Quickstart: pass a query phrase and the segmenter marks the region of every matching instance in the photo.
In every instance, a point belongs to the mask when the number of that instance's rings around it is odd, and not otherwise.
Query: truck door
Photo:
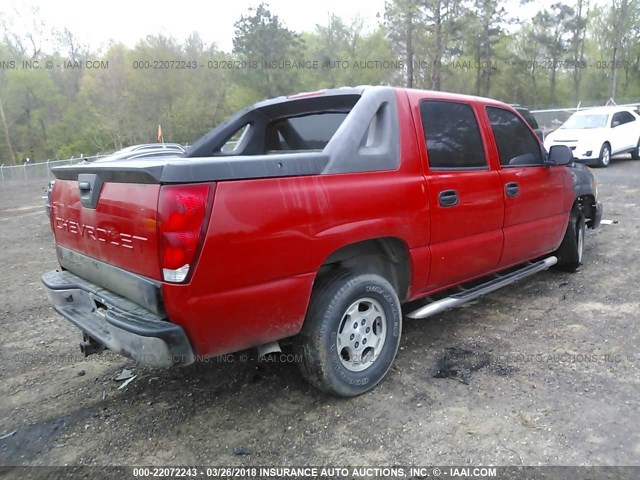
[[[441,288],[486,273],[497,266],[502,251],[503,241],[502,224],[504,211],[501,180],[497,171],[491,170],[487,160],[488,156],[472,104],[461,101],[423,99],[418,103],[424,140],[422,148],[426,164],[426,172],[431,208],[431,268],[426,290]]]
[[[495,139],[495,146],[500,162],[500,175],[505,206],[504,227],[504,248],[499,266],[504,267],[525,261],[550,252],[556,249],[561,241],[566,229],[568,218],[568,212],[564,211],[564,179],[567,171],[561,166],[548,167],[543,165],[543,150],[538,139],[528,126],[513,112],[499,107],[489,106],[485,108]]]

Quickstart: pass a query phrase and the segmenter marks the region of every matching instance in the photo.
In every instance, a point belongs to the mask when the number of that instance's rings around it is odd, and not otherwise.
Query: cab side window
[[[432,169],[441,170],[476,169],[483,169],[487,167],[484,148],[475,116],[470,105],[463,103],[447,101],[424,100],[420,102],[420,111],[427,149],[429,165]]]
[[[630,123],[636,121],[636,117],[634,117],[631,113],[624,111],[626,112],[622,112],[623,114],[623,123]]]
[[[635,118],[631,113],[625,111],[621,112],[615,113],[612,119],[612,126],[622,125],[626,123],[629,123],[635,121]]]
[[[543,160],[541,147],[537,138],[514,113],[504,109],[495,107],[487,107],[487,112],[496,142],[500,159],[500,162],[503,167],[515,166],[539,166],[543,165]]]

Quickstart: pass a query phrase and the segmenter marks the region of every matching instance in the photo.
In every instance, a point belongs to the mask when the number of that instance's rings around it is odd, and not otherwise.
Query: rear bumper
[[[156,367],[163,367],[192,364],[195,359],[192,347],[185,332],[181,327],[119,295],[96,285],[68,271],[59,271],[55,270],[42,275],[42,281],[48,298],[55,310],[99,343],[112,350],[144,364]]]

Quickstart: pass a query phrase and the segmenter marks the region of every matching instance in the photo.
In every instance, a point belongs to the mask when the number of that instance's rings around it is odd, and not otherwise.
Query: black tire
[[[402,314],[397,294],[391,284],[379,274],[339,269],[325,275],[315,286],[303,328],[295,342],[296,353],[301,356],[300,368],[305,378],[314,386],[328,393],[343,397],[357,396],[370,390],[382,380],[394,361],[401,337]]]
[[[632,159],[637,160],[639,160],[640,158],[640,139],[639,139],[636,147],[631,153],[631,155]]]
[[[605,168],[609,166],[611,159],[611,149],[610,144],[606,142],[602,145],[601,149],[596,166],[600,168]]]
[[[576,207],[571,212],[566,232],[562,242],[555,254],[558,258],[557,268],[564,271],[572,273],[576,271],[582,264],[583,257],[584,243],[586,228],[585,217]]]

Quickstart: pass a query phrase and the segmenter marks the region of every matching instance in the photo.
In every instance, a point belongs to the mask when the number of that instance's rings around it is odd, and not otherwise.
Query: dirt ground
[[[387,378],[370,393],[350,400],[331,398],[306,385],[289,356],[259,362],[254,352],[179,369],[152,370],[108,352],[85,359],[78,350],[79,331],[50,308],[40,283],[40,274],[57,267],[52,236],[40,199],[47,181],[0,184],[0,438],[0,465],[558,465],[640,465],[640,332],[638,327],[640,270],[637,261],[640,209],[640,162],[620,160],[597,172],[606,219],[617,222],[587,233],[585,265],[575,274],[546,271],[456,310],[425,320],[405,320],[401,350]],[[491,364],[473,373],[469,386],[455,379],[435,378],[439,360],[449,347],[490,354]],[[138,376],[124,388],[114,379],[125,367]]]

